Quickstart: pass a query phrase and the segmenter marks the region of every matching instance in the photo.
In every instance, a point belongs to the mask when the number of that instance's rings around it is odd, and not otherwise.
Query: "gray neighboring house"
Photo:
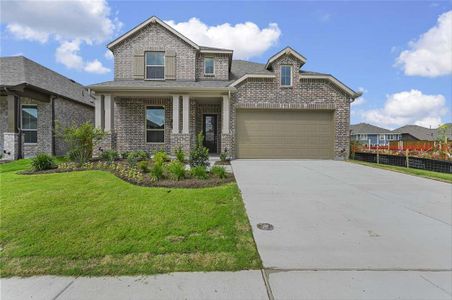
[[[373,146],[378,145],[388,145],[390,141],[397,141],[401,140],[402,136],[400,133],[396,132],[380,127],[366,123],[355,124],[350,126],[351,138],[352,141],[356,141],[360,143]]]
[[[424,140],[431,141],[436,140],[437,134],[437,129],[433,129],[424,127],[417,125],[406,125],[401,127],[394,130],[392,131],[398,133],[401,135],[401,140],[405,141],[414,140],[412,141],[420,140]]]
[[[360,95],[329,74],[305,71],[303,67],[307,59],[289,46],[269,58],[265,64],[233,59],[233,50],[201,46],[195,43],[156,17],[151,17],[106,46],[113,52],[115,68],[114,80],[91,85],[96,94],[96,126],[110,133],[98,149],[114,149],[120,152],[142,149],[151,152],[161,149],[171,154],[180,147],[187,153],[194,147],[197,133],[204,132],[204,145],[214,154],[227,151],[232,158],[301,158],[344,159],[348,157],[349,141],[350,103]]]
[[[0,57],[0,149],[4,159],[14,159],[31,157],[40,152],[56,155],[64,155],[68,149],[62,139],[54,135],[55,124],[59,122],[63,127],[72,124],[80,124],[84,122],[94,122],[94,98],[85,87],[23,56]]]

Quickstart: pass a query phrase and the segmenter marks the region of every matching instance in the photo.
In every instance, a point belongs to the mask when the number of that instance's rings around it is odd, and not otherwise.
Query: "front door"
[[[204,146],[209,149],[209,153],[216,153],[217,151],[217,115],[211,114],[206,114],[204,115],[203,116],[203,128],[204,142]]]

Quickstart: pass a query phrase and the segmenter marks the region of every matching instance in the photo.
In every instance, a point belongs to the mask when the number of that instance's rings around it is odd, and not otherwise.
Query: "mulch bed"
[[[217,161],[213,164],[216,165],[221,165],[219,166],[224,165],[230,165],[230,160],[225,160],[227,161]]]
[[[228,173],[226,178],[222,179],[212,176],[207,179],[203,180],[194,178],[188,178],[178,181],[166,179],[161,180],[157,181],[153,181],[148,177],[143,181],[138,182],[127,177],[121,176],[112,170],[106,169],[95,168],[91,169],[85,168],[75,168],[73,169],[55,169],[39,171],[27,170],[17,172],[17,174],[24,175],[38,175],[42,174],[65,173],[77,171],[99,170],[109,172],[121,179],[129,183],[136,185],[148,187],[182,188],[203,188],[220,186],[228,183],[235,182],[235,178],[233,174]]]

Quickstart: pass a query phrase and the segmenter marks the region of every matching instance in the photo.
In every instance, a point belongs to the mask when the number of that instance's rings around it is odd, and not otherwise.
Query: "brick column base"
[[[19,135],[18,133],[10,133],[6,132],[2,134],[4,139],[3,151],[3,159],[8,160],[15,160],[19,158],[19,144],[20,140]]]
[[[176,134],[172,133],[171,136],[171,154],[174,155],[176,150],[180,147],[184,152],[187,157],[189,156],[191,149],[191,143],[190,134],[186,134],[178,133]]]
[[[113,133],[109,133],[111,134],[107,134],[98,144],[94,146],[93,153],[93,157],[98,157],[101,155],[102,151],[109,150],[116,150],[116,135]]]
[[[221,153],[227,151],[228,155],[228,156],[230,159],[234,159],[235,157],[235,153],[233,148],[232,135],[233,134],[221,134]]]

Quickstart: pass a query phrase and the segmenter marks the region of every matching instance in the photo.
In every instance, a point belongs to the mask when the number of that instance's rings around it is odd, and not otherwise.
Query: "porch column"
[[[19,117],[18,111],[19,109],[19,99],[14,95],[7,95],[7,130],[3,134],[3,157],[8,160],[14,160],[20,157],[20,139],[18,131]]]
[[[189,134],[189,116],[190,112],[189,97],[188,95],[183,95],[183,122],[182,133],[185,134]]]
[[[172,133],[174,134],[178,134],[179,132],[179,95],[173,95],[173,100],[172,123]]]
[[[113,103],[111,95],[104,95],[104,114],[105,112],[104,121],[104,130],[111,133],[113,131],[114,127],[113,120],[114,122],[113,115]]]
[[[228,95],[223,95],[222,108],[222,134],[229,134],[230,116],[230,100]]]
[[[102,100],[102,95],[96,95],[95,98],[95,127],[99,129],[102,129],[102,119],[103,115]]]

